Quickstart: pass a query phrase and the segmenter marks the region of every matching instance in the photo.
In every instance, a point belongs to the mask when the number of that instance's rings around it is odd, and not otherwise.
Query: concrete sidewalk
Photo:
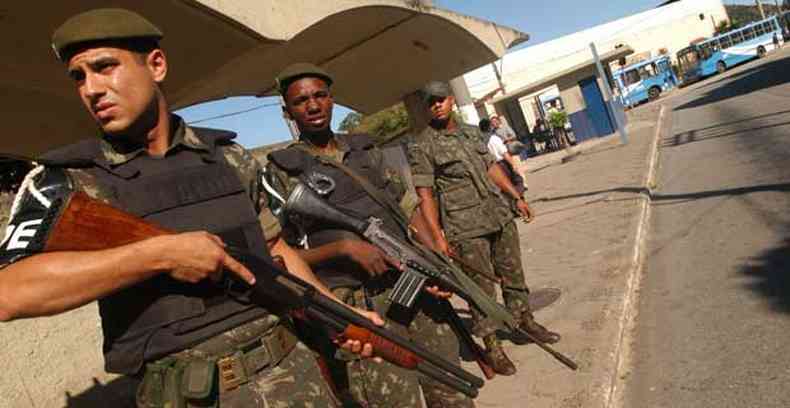
[[[563,289],[563,296],[556,304],[537,313],[538,320],[563,335],[563,340],[554,347],[577,362],[581,368],[574,373],[536,346],[517,346],[507,343],[506,349],[520,371],[515,377],[498,377],[486,384],[478,400],[478,407],[607,407],[611,397],[624,338],[640,261],[638,249],[644,233],[643,224],[647,215],[645,195],[648,175],[654,156],[660,105],[652,104],[629,112],[629,145],[622,146],[617,135],[602,139],[591,146],[584,144],[575,147],[584,151],[570,162],[561,164],[562,152],[553,153],[555,157],[534,161],[527,176],[528,196],[538,215],[536,220],[528,225],[521,223],[522,246],[527,282],[532,288],[557,287]],[[480,372],[473,363],[468,363],[466,368],[474,372]]]

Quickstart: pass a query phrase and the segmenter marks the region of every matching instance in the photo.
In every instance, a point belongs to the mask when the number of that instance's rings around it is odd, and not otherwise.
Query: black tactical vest
[[[314,171],[333,178],[335,185],[334,190],[324,197],[329,203],[347,214],[363,219],[374,217],[381,219],[388,230],[401,235],[401,230],[391,212],[377,203],[359,184],[336,167],[322,163],[303,148],[296,146],[269,153],[269,160],[292,176],[303,180]],[[347,136],[335,135],[340,138],[350,147],[343,163],[384,193],[393,194],[394,185],[383,177],[380,163],[375,163],[370,151],[374,147],[372,139],[366,135],[353,135]],[[340,259],[313,268],[317,276],[330,287],[344,286],[349,287],[357,287],[367,281],[367,273],[355,263],[344,259]],[[307,236],[310,247],[316,247],[345,238],[356,239],[364,239],[355,233],[339,229],[327,224],[300,220],[300,227]]]
[[[197,136],[210,148],[210,152],[195,151],[181,146],[175,148],[164,158],[153,158],[144,154],[117,166],[109,163],[101,153],[100,142],[96,140],[85,141],[47,154],[47,158],[63,160],[72,159],[91,159],[95,165],[87,170],[103,188],[109,188],[115,197],[114,204],[126,211],[170,229],[183,232],[205,230],[221,236],[227,244],[247,249],[253,253],[268,256],[268,249],[253,204],[240,179],[238,172],[226,162],[220,147],[234,137],[233,133],[208,129],[193,128]],[[216,285],[206,282],[197,285],[180,282],[162,274],[99,300],[104,340],[105,367],[108,372],[136,374],[146,361],[154,360],[176,352],[247,322],[269,314],[266,310],[229,297]]]

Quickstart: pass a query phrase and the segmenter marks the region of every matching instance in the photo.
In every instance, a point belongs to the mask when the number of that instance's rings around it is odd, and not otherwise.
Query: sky
[[[530,40],[518,48],[537,44],[604,23],[647,10],[660,4],[663,0],[609,0],[605,2],[584,0],[434,0],[434,6],[489,20],[530,34]],[[290,134],[283,120],[278,98],[239,97],[206,103],[181,110],[179,114],[194,125],[227,129],[238,133],[237,141],[248,148],[289,140]],[[337,127],[349,110],[337,104],[333,116],[333,129]],[[755,4],[750,0],[726,0],[726,4]],[[243,111],[248,112],[216,119],[204,120]]]

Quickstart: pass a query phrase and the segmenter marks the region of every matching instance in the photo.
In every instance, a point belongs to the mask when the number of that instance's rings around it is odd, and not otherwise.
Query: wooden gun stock
[[[149,222],[90,197],[83,192],[75,192],[67,200],[52,228],[43,251],[86,251],[107,249],[140,241],[147,238],[164,235],[173,234],[174,232]]]

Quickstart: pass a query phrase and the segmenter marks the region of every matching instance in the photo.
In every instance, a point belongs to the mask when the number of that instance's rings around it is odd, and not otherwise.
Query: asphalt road
[[[624,407],[790,407],[790,193],[790,45],[783,50],[757,62],[749,63],[678,92],[664,101],[671,108],[666,136],[661,140],[657,186],[653,199],[650,233],[632,349],[631,367],[625,378]]]

